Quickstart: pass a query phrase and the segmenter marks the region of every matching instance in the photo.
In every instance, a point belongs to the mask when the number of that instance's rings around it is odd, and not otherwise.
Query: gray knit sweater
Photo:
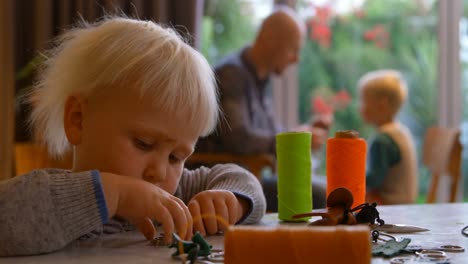
[[[31,255],[50,252],[63,248],[71,242],[80,238],[86,237],[91,233],[101,233],[94,231],[103,229],[103,225],[108,222],[108,213],[98,171],[93,171],[74,173],[64,170],[54,169],[34,170],[26,175],[19,176],[6,181],[0,182],[0,256]],[[175,195],[180,198],[186,203],[196,194],[202,191],[219,189],[232,191],[236,196],[244,197],[250,202],[251,210],[241,222],[245,224],[257,223],[265,213],[266,204],[261,186],[256,178],[241,167],[230,164],[215,166],[211,169],[203,167],[192,171],[184,170],[180,183]]]

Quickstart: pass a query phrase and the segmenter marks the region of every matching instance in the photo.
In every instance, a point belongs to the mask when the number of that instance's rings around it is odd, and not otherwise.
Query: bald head
[[[286,6],[282,6],[275,9],[273,13],[266,18],[261,25],[258,35],[259,36],[266,33],[271,35],[271,37],[279,37],[279,38],[291,36],[297,36],[301,37],[305,32],[305,26],[303,22],[298,18],[294,10]]]
[[[288,65],[297,62],[302,44],[302,40],[306,30],[303,22],[299,19],[291,8],[285,7],[281,7],[274,10],[262,23],[252,47],[254,51],[258,56],[262,65],[267,67],[269,72],[273,72],[280,75]]]

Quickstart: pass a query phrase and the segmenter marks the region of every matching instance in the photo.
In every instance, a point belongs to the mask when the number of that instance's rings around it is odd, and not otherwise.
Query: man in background
[[[263,21],[253,43],[243,48],[239,51],[225,58],[215,67],[215,71],[220,93],[220,102],[225,119],[221,121],[216,132],[205,138],[200,140],[197,148],[197,152],[228,153],[242,155],[264,154],[266,153],[275,155],[276,151],[275,135],[286,130],[274,119],[271,94],[269,83],[272,74],[280,75],[290,65],[298,62],[299,55],[306,29],[293,10],[287,7],[279,7]],[[315,118],[315,121],[309,124],[303,124],[291,131],[307,131],[313,133],[311,151],[318,151],[326,140],[331,120],[327,119]],[[277,177],[262,179],[262,183],[267,200],[267,211],[277,211]],[[314,208],[323,208],[325,204],[325,194],[326,186],[323,181],[313,180],[312,191]]]

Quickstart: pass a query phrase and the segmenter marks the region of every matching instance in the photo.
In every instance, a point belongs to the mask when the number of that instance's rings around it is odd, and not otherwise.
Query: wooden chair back
[[[34,169],[47,168],[55,168],[72,169],[72,157],[71,153],[67,155],[62,159],[55,159],[49,155],[45,146],[37,143],[29,142],[15,142],[14,161],[15,176],[27,173]],[[269,167],[273,172],[275,169],[275,158],[271,155],[264,154],[254,155],[235,155],[223,153],[218,154],[212,153],[194,153],[186,162],[187,168],[204,165],[210,167],[217,164],[230,163],[234,163],[244,167],[254,174],[260,180],[262,171],[265,167]]]
[[[429,170],[431,174],[431,181],[427,197],[427,203],[433,203],[435,201],[441,175],[449,176],[451,180],[449,194],[449,202],[455,202],[458,188],[461,176],[461,169],[462,147],[460,140],[460,130],[457,128],[444,128],[435,126],[427,129],[424,140],[423,149],[423,163]]]
[[[225,153],[194,153],[186,162],[186,166],[190,168],[193,167],[201,166],[201,165],[210,167],[217,164],[230,163],[237,164],[244,167],[254,174],[260,181],[261,179],[262,170],[267,167],[274,171],[275,171],[276,162],[274,157],[268,154],[248,155],[236,155]]]
[[[14,157],[14,162],[13,166],[15,171],[15,176],[24,174],[30,172],[31,170],[45,168],[55,168],[72,169],[72,154],[65,155],[64,159],[56,159],[51,157],[48,153],[47,149],[44,145],[32,142],[15,142]]]

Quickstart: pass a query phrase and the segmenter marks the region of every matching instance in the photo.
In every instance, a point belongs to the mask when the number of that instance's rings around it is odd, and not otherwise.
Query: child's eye
[[[175,155],[173,154],[172,154],[169,156],[169,159],[172,164],[173,163],[179,163],[183,160],[179,158]]]
[[[140,149],[146,151],[148,151],[152,149],[154,144],[146,142],[143,140],[136,138],[135,137],[134,142],[135,146]]]

